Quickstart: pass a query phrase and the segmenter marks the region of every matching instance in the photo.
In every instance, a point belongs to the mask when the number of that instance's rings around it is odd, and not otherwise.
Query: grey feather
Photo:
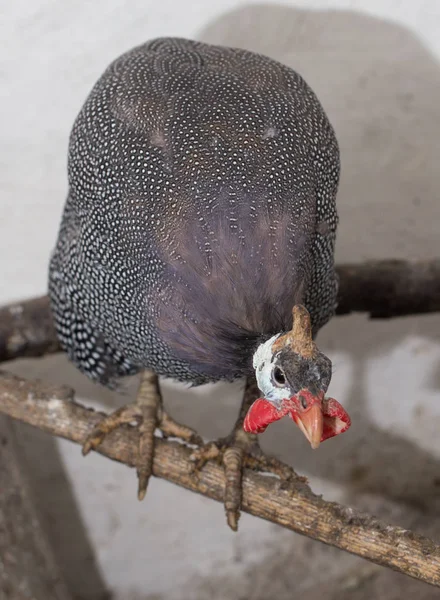
[[[337,219],[335,201],[339,175],[339,154],[334,132],[316,96],[296,72],[266,57],[242,50],[218,47],[181,39],[157,39],[130,51],[111,64],[92,90],[73,127],[69,148],[69,191],[55,250],[51,258],[49,284],[53,312],[60,341],[74,363],[84,372],[101,383],[112,384],[118,377],[150,367],[156,373],[197,384],[212,380],[241,378],[252,370],[252,354],[259,342],[291,327],[292,304],[303,301],[311,313],[314,334],[334,314],[338,286],[333,261]]]

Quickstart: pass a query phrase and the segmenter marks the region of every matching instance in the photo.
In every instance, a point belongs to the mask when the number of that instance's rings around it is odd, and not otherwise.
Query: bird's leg
[[[224,504],[228,524],[232,530],[237,531],[242,495],[242,473],[244,468],[273,473],[281,479],[283,485],[297,477],[292,468],[273,457],[266,456],[260,448],[257,435],[245,432],[243,428],[243,421],[250,407],[260,394],[254,378],[249,378],[246,383],[245,391],[238,418],[232,431],[228,436],[217,441],[209,443],[194,451],[191,457],[194,463],[194,471],[198,472],[209,459],[220,459],[224,465],[226,483],[225,488]]]
[[[139,449],[137,462],[138,488],[138,497],[141,501],[145,496],[149,479],[152,473],[154,450],[154,434],[156,427],[160,429],[165,437],[177,437],[191,444],[203,444],[202,440],[195,431],[173,420],[164,409],[157,375],[151,371],[145,370],[142,374],[135,402],[118,409],[101,420],[87,438],[83,446],[83,454],[86,455],[91,449],[96,449],[108,434],[122,425],[137,422],[139,431]]]

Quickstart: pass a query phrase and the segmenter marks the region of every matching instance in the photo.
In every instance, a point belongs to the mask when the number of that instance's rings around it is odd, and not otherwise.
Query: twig
[[[412,532],[384,524],[370,516],[358,513],[352,509],[324,500],[312,493],[309,487],[298,478],[289,490],[281,489],[276,478],[259,475],[251,471],[245,471],[243,479],[243,510],[312,538],[347,551],[415,578],[440,587],[440,547],[430,540]],[[38,381],[28,381],[0,371],[0,412],[56,435],[81,444],[101,417],[98,413],[87,409],[74,402],[74,392],[68,388],[51,386]],[[190,450],[181,444],[157,438],[153,469],[154,475],[221,502],[223,498],[224,484],[224,472],[218,464],[209,461],[197,477],[191,474]],[[100,454],[134,467],[138,439],[138,434],[135,428],[128,426],[109,435],[99,449]]]
[[[440,259],[428,261],[406,261],[388,260],[349,265],[339,265],[337,269],[340,280],[338,315],[343,315],[353,312],[367,312],[371,318],[388,318],[414,314],[440,312]],[[56,352],[60,350],[52,320],[48,296],[15,303],[0,309],[0,362],[14,359],[18,357],[36,357]]]

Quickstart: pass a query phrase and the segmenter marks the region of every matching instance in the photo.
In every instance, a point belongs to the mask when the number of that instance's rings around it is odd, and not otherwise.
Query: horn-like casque
[[[292,330],[281,336],[275,341],[272,347],[273,352],[279,351],[289,345],[293,351],[307,359],[313,358],[317,352],[317,348],[312,337],[312,331],[310,315],[306,308],[301,305],[295,305],[292,310],[293,321]]]

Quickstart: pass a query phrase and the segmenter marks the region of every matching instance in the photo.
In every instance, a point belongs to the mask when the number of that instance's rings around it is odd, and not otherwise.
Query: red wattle
[[[332,398],[325,398],[322,404],[322,408],[324,419],[323,433],[321,440],[322,441],[343,433],[348,430],[351,425],[351,420],[348,414],[339,402]]]
[[[288,411],[287,409],[278,410],[271,402],[263,398],[259,398],[252,404],[247,413],[243,423],[243,429],[249,433],[263,433],[269,424],[280,419],[286,415]]]

